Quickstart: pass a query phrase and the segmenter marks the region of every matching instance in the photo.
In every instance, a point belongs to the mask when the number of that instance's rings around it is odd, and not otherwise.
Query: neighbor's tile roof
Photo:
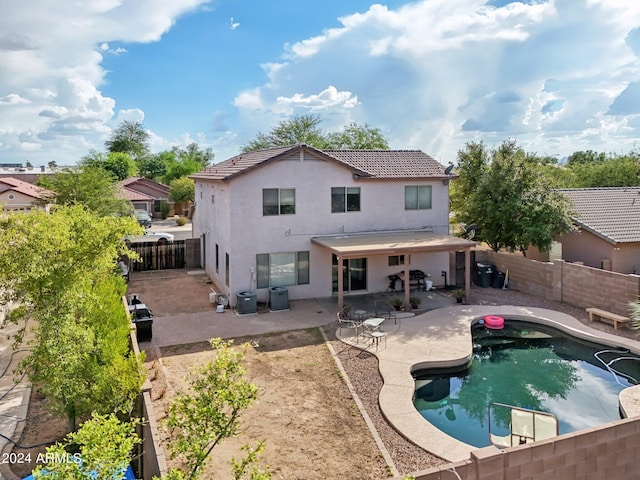
[[[12,177],[0,177],[0,191],[12,190],[32,197],[40,199],[54,196],[54,193],[48,190],[38,186]]]
[[[153,201],[154,197],[131,189],[121,185],[116,185],[116,190],[115,194],[116,198],[125,200],[134,201]]]
[[[579,226],[613,243],[640,242],[640,187],[612,187],[606,188],[564,189],[560,190],[572,200],[574,212],[574,219]]]
[[[308,152],[343,165],[352,170],[363,178],[391,179],[398,178],[451,178],[444,173],[444,167],[430,156],[418,150],[320,150],[306,145],[298,144],[244,153],[220,163],[207,168],[191,176],[195,179],[228,180],[236,176],[247,172],[269,161],[297,152],[302,149]]]

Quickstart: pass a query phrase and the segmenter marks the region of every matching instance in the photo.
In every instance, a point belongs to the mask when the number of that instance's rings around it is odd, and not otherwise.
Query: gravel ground
[[[390,455],[397,469],[402,475],[447,463],[442,459],[423,450],[407,440],[388,424],[382,415],[378,403],[378,395],[383,383],[379,373],[377,359],[373,354],[349,347],[335,338],[335,329],[326,333],[344,368],[347,375]],[[617,330],[607,324],[599,322],[589,322],[585,310],[511,290],[504,290],[489,288],[473,288],[469,303],[481,305],[506,305],[540,307],[563,312],[572,316],[594,329],[634,339],[638,337],[637,332],[627,327]]]

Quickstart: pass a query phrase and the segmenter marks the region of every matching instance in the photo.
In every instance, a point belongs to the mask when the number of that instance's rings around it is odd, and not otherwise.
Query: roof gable
[[[586,230],[612,243],[621,243],[640,242],[640,187],[610,187],[606,188],[563,189],[559,190],[568,196],[572,202],[574,211],[574,219],[577,224]]]
[[[237,176],[251,171],[269,162],[278,160],[302,150],[325,160],[333,162],[349,169],[361,178],[382,179],[415,178],[452,178],[453,176],[445,174],[444,167],[430,156],[419,150],[320,150],[304,144],[298,144],[244,153],[207,168],[189,177],[195,179],[228,181]]]
[[[0,191],[4,191],[11,190],[26,195],[35,199],[41,199],[53,197],[55,194],[51,191],[30,183],[11,177],[2,177],[0,180]]]
[[[117,183],[117,187],[124,187],[128,188],[132,190],[136,190],[139,188],[144,188],[154,190],[159,192],[163,194],[168,194],[169,190],[169,186],[163,184],[147,178],[145,177],[129,177]]]

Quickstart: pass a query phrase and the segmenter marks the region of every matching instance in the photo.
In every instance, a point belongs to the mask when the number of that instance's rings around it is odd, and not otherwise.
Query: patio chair
[[[388,300],[376,300],[374,303],[375,313],[377,317],[385,318],[390,320],[393,319],[395,325],[397,322],[397,318],[395,309]]]
[[[361,325],[361,322],[350,317],[351,307],[346,306],[340,310],[337,314],[337,318],[339,325],[339,333],[341,336],[341,330],[344,328],[353,329],[356,337],[358,337],[358,329]]]

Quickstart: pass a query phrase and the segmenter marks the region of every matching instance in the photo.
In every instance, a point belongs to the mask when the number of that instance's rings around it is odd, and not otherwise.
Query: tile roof
[[[640,187],[610,187],[606,188],[564,189],[559,190],[567,195],[572,201],[574,210],[574,219],[579,226],[612,243],[619,243],[640,242]]]
[[[154,180],[149,179],[145,177],[129,177],[117,183],[117,186],[124,187],[128,187],[133,188],[139,185],[160,191],[164,193],[169,192],[169,186],[161,183]]]
[[[133,201],[153,201],[154,197],[134,190],[118,184],[116,187],[116,192],[115,194],[116,198],[121,199]]]
[[[38,186],[12,177],[0,177],[0,191],[12,190],[34,198],[41,199],[47,197],[53,197],[55,193]]]
[[[454,178],[444,173],[444,167],[430,156],[418,150],[320,150],[304,144],[298,144],[244,153],[207,168],[191,176],[191,178],[227,181],[238,175],[245,173],[266,163],[303,150],[321,157],[329,161],[334,161],[347,167],[362,178],[390,179],[399,178]]]
[[[430,156],[419,150],[324,150],[322,151],[348,165],[368,173],[371,177],[384,179],[403,178],[449,178],[444,172],[445,167]]]

